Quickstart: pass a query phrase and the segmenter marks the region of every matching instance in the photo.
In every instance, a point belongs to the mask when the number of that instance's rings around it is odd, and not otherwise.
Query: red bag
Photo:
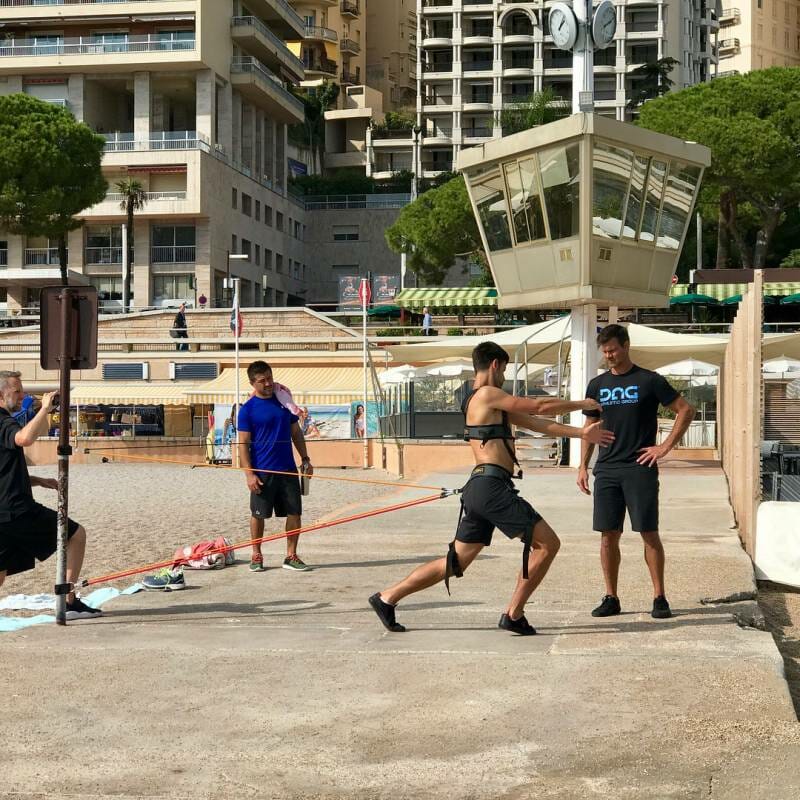
[[[183,565],[187,569],[205,570],[210,569],[220,569],[235,562],[235,557],[232,549],[224,552],[214,552],[233,545],[231,540],[221,536],[213,540],[206,540],[190,545],[179,548],[175,553],[175,566]]]

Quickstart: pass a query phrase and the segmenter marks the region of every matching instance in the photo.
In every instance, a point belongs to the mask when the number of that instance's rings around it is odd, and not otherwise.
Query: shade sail
[[[86,383],[76,384],[70,391],[70,401],[72,405],[187,405],[191,403],[186,396],[186,392],[198,384],[175,383],[173,382],[162,384],[144,382],[140,383],[116,382],[107,381],[103,383]]]
[[[497,290],[493,288],[418,288],[416,289],[404,289],[396,296],[395,301],[398,306],[419,311],[426,307],[438,309],[445,308],[492,308],[497,306]]]
[[[525,361],[525,346],[527,341],[527,359],[531,362],[555,364],[569,352],[570,317],[566,315],[543,323],[515,328],[496,334],[480,336],[459,336],[424,343],[392,346],[388,348],[395,360],[411,363],[427,363],[449,358],[469,358],[474,347],[482,341],[493,341],[506,349],[512,361]],[[632,357],[638,365],[652,369],[677,361],[693,357],[717,366],[722,363],[728,335],[680,334],[630,323],[627,327],[631,340]]]
[[[292,392],[295,402],[301,405],[337,405],[346,404],[363,399],[363,370],[358,367],[275,367],[273,374],[275,380],[288,387]],[[235,369],[225,369],[217,378],[199,386],[186,394],[188,403],[233,403],[235,396]],[[247,375],[246,369],[240,369],[240,381],[241,401],[249,397],[252,391]],[[370,372],[368,379],[368,396],[373,398],[375,393]]]

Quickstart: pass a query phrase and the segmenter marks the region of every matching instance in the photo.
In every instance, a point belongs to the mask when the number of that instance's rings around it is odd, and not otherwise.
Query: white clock
[[[596,47],[602,49],[608,47],[613,41],[616,31],[616,10],[612,0],[602,0],[594,12],[591,29],[592,38]]]
[[[549,29],[555,45],[560,49],[569,50],[574,46],[578,35],[578,24],[571,7],[564,2],[556,2],[551,6],[548,17]]]

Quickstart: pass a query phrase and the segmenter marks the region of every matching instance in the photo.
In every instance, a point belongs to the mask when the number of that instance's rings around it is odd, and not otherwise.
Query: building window
[[[243,238],[241,244],[241,253],[247,256],[249,261],[251,260],[252,254],[252,246],[250,241]]]
[[[260,221],[261,217],[261,205],[260,201],[256,200],[255,203],[255,219],[256,221]]]
[[[115,226],[87,226],[85,258],[85,263],[94,265],[109,264],[122,264],[122,228],[120,224]],[[0,249],[4,249],[2,243],[0,243]]]
[[[238,241],[237,237],[234,233],[232,236],[231,243],[231,248],[230,252],[235,254],[238,253]]]
[[[173,275],[153,275],[153,304],[156,306],[162,306],[166,301],[183,300],[193,300],[194,296],[193,283],[193,275],[189,274],[177,274]]]
[[[277,230],[282,232],[284,229],[284,217],[283,213],[278,211],[275,218],[275,226]]]
[[[302,228],[301,223],[295,221],[294,226],[295,226],[294,235],[297,240],[302,240]]]
[[[275,254],[275,262],[276,272],[283,273],[283,254]]]
[[[152,231],[152,250],[151,255],[152,263],[195,263],[195,256],[196,232],[194,226],[153,226]]]
[[[359,241],[359,230],[358,226],[333,226],[333,241],[337,242],[350,241]]]
[[[243,214],[247,216],[252,216],[252,198],[243,192],[241,200],[242,199],[241,209]]]
[[[256,244],[255,247],[255,262],[256,266],[260,266],[261,262],[261,249],[260,245]]]
[[[268,270],[272,270],[272,250],[265,248],[264,251],[264,267]]]
[[[232,207],[233,209],[237,209],[238,201],[238,193],[236,187],[232,188]]]
[[[271,206],[265,204],[264,211],[264,221],[267,226],[272,227],[273,225],[273,210]]]

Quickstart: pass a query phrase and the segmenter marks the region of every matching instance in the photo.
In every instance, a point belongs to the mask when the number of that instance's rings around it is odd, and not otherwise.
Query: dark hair
[[[271,366],[266,362],[262,360],[257,360],[250,364],[247,369],[247,374],[248,378],[251,383],[255,380],[256,376],[272,372]]]
[[[483,371],[489,368],[493,360],[497,360],[504,364],[508,363],[510,359],[508,353],[501,347],[495,343],[490,341],[486,341],[476,346],[472,353],[473,365],[475,372]]]
[[[609,324],[600,331],[597,336],[597,345],[600,346],[609,342],[613,339],[617,340],[620,346],[623,346],[630,341],[628,332],[626,328],[617,324]]]

